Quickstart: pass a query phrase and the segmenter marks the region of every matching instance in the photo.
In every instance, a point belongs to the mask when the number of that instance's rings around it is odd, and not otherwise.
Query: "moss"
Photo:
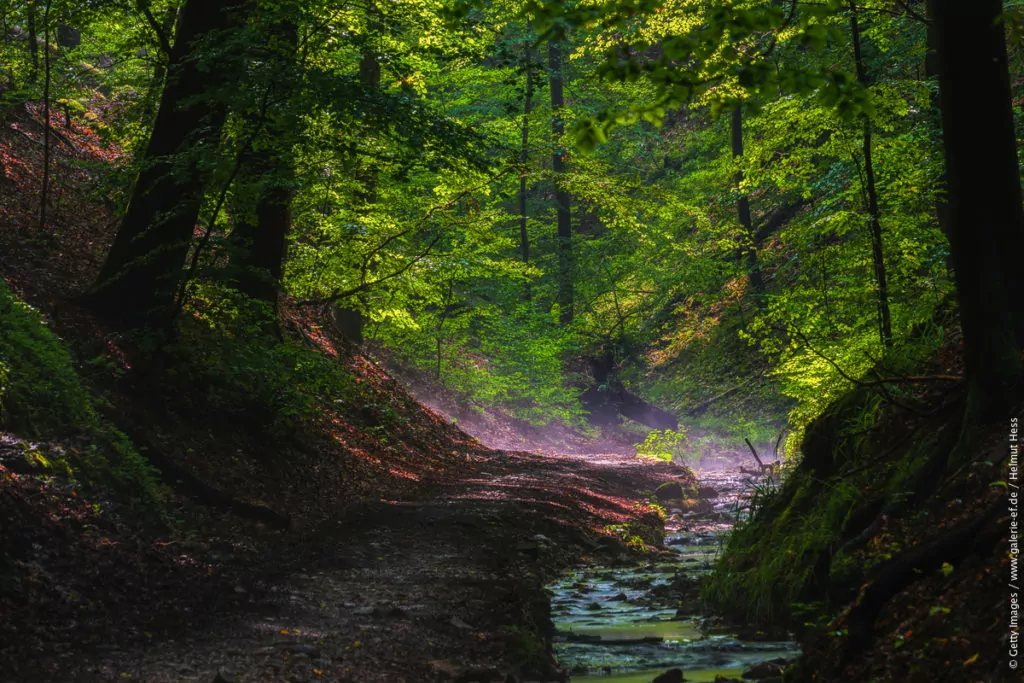
[[[38,312],[18,298],[0,281],[0,427],[22,436],[55,440],[74,440],[80,447],[66,449],[67,460],[48,460],[49,467],[67,471],[87,484],[100,484],[121,491],[127,500],[153,510],[159,497],[152,470],[124,434],[104,421],[96,411],[94,398],[79,376],[71,354]]]
[[[88,392],[83,389],[69,353],[35,310],[17,299],[4,284],[0,282],[0,423],[6,428],[30,436],[70,436],[96,419]]]
[[[656,499],[663,502],[672,501],[680,501],[697,496],[696,484],[677,481],[668,481],[658,486],[654,493]]]
[[[806,429],[805,456],[780,488],[770,493],[759,492],[761,502],[750,518],[738,524],[714,573],[704,587],[703,597],[733,618],[768,625],[786,624],[799,628],[805,618],[796,607],[813,603],[827,604],[832,596],[845,595],[864,575],[866,561],[836,554],[845,542],[863,532],[882,509],[891,509],[912,494],[928,471],[940,439],[932,433],[910,435],[902,449],[892,447],[893,435],[880,432],[865,440],[860,425],[877,419],[879,404],[874,394],[855,390],[834,405]]]

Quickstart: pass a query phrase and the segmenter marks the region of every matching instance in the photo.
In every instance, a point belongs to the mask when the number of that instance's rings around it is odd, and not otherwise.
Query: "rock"
[[[592,602],[585,607],[589,611],[599,611],[603,608],[598,602]]]
[[[489,668],[474,668],[468,669],[460,673],[456,679],[456,683],[494,683],[504,681],[505,678],[501,671],[495,668],[487,667]]]
[[[236,683],[237,677],[234,673],[226,669],[220,669],[213,680],[213,683]]]
[[[659,485],[655,491],[655,497],[662,502],[684,500],[687,496],[688,492],[684,486],[678,481],[670,481]]]
[[[753,680],[762,680],[782,676],[783,670],[780,665],[769,661],[765,661],[750,666],[745,669],[741,675],[742,679]]]
[[[295,655],[303,655],[314,659],[321,657],[321,650],[315,646],[299,643],[287,643],[282,645],[282,650]]]
[[[682,683],[684,679],[682,670],[678,668],[674,668],[664,672],[653,679],[652,683]]]
[[[715,498],[721,495],[719,491],[713,487],[707,485],[698,487],[698,496],[701,498]]]
[[[543,544],[550,544],[552,543],[551,539],[539,533],[532,536],[532,541]]]
[[[609,599],[611,601],[622,602],[628,600],[628,597],[624,592],[620,592],[620,593],[616,595]]]
[[[457,683],[496,683],[508,680],[504,673],[493,667],[473,667],[467,668],[453,663],[440,660],[433,660],[428,663],[432,671],[440,680],[453,681]]]
[[[453,616],[450,620],[450,624],[462,630],[471,630],[474,628],[472,626],[457,616]]]
[[[713,505],[709,500],[687,497],[682,502],[684,513],[701,512],[711,512],[713,509]]]
[[[438,677],[442,680],[453,680],[462,672],[459,667],[452,663],[439,660],[433,660],[429,662],[429,666],[434,675]]]

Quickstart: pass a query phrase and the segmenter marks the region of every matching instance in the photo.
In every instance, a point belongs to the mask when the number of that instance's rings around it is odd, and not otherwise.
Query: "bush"
[[[355,384],[352,374],[341,363],[297,339],[281,339],[268,331],[268,322],[273,320],[261,304],[230,290],[217,289],[210,285],[200,290],[196,298],[196,314],[183,323],[179,341],[169,349],[172,359],[168,373],[174,380],[192,387],[202,387],[211,406],[262,426],[271,434],[286,435],[302,421],[312,417],[325,407],[353,397]]]
[[[83,388],[69,353],[35,310],[15,297],[6,286],[0,283],[0,424],[9,429],[30,436],[72,436],[96,419],[88,392]]]
[[[52,439],[76,439],[84,442],[83,449],[71,449],[73,460],[72,474],[88,484],[103,484],[122,492],[129,501],[149,507],[159,498],[152,469],[134,448],[126,436],[101,418],[95,409],[94,398],[82,382],[70,353],[37,312],[19,299],[0,281],[0,426],[22,435]],[[51,465],[68,467],[68,462],[51,462]]]
[[[653,430],[648,433],[643,443],[635,444],[637,457],[651,458],[670,462],[677,458],[682,458],[684,454],[683,445],[687,439],[684,430],[677,431],[667,430]]]

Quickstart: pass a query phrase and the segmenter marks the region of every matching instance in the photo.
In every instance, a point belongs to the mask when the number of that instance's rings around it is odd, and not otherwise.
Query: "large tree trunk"
[[[755,302],[759,303],[762,298],[764,289],[764,283],[759,264],[758,253],[759,246],[752,222],[749,200],[746,194],[741,194],[737,202],[738,217],[747,237],[751,243],[749,247],[740,249],[740,260],[747,273],[749,286],[753,294]],[[731,128],[731,140],[733,158],[743,157],[742,116],[742,104],[737,104],[732,111]],[[735,179],[738,187],[743,179],[743,172],[739,171]]]
[[[269,60],[274,73],[266,86],[271,90],[269,99],[282,101],[277,112],[260,111],[249,116],[250,125],[264,128],[260,148],[252,151],[246,165],[244,185],[255,186],[258,191],[254,210],[241,205],[236,213],[239,218],[231,236],[233,259],[237,261],[235,270],[235,283],[239,291],[254,299],[268,303],[276,314],[281,279],[291,221],[291,204],[294,193],[293,185],[295,173],[292,145],[298,124],[289,95],[294,89],[294,56],[297,49],[298,31],[295,22],[285,21],[278,24],[268,42],[271,50]],[[245,203],[249,198],[243,190],[239,198]]]
[[[359,63],[359,81],[366,97],[372,100],[379,96],[382,83],[381,63],[379,49],[381,38],[384,28],[379,8],[372,1],[366,9],[367,35],[368,39]],[[339,329],[348,341],[357,345],[362,343],[366,319],[359,305],[351,305],[343,299],[333,303],[333,317]],[[366,216],[372,212],[378,200],[379,170],[372,161],[364,168],[360,168],[357,172],[360,188],[356,193],[355,201],[359,214]]]
[[[561,117],[561,111],[564,106],[561,45],[555,41],[551,41],[548,48],[549,83],[552,112],[552,135],[554,147],[552,157],[552,168],[555,175],[555,202],[557,217],[558,293],[557,299],[560,307],[560,323],[571,324],[573,317],[574,296],[571,240],[572,236],[570,207],[571,203],[570,194],[560,186],[560,177],[565,171],[564,159],[566,151],[562,146],[562,138],[564,134],[564,122]]]
[[[239,0],[188,0],[181,10],[167,76],[156,119],[126,214],[90,298],[96,310],[129,324],[157,327],[165,323],[172,308],[209,176],[204,159],[217,147],[225,117],[225,108],[211,97],[211,90],[229,85],[228,69],[196,59],[196,42],[213,33],[230,29],[242,13],[230,11]]]
[[[925,74],[926,78],[937,80],[939,75],[938,64],[937,27],[934,21],[930,21],[927,26],[926,41]],[[948,203],[944,195],[940,194],[935,198],[935,208],[937,221],[940,229],[948,240],[950,233],[950,219]],[[931,97],[932,110],[930,118],[934,125],[941,127],[941,97],[936,91]],[[945,187],[948,183],[948,177],[944,168],[940,180],[940,186]],[[947,270],[952,273],[952,260],[947,256]]]
[[[967,423],[997,421],[1005,417],[1021,393],[1021,348],[1019,342],[1024,336],[1022,269],[1015,261],[1024,233],[1021,205],[1021,192],[1010,96],[1010,87],[1004,29],[999,19],[1003,10],[1001,0],[929,0],[929,8],[935,25],[944,146],[947,166],[951,256],[955,271],[959,299],[968,392]]]
[[[883,345],[888,348],[892,346],[892,330],[882,236],[873,164],[872,137],[872,125],[868,116],[863,115],[863,150],[865,169],[865,186],[870,222],[870,230],[877,299],[879,334]],[[861,48],[861,35],[858,17],[858,10],[853,0],[849,4],[852,39],[854,52],[855,64],[858,80],[863,87],[867,87],[869,82]]]

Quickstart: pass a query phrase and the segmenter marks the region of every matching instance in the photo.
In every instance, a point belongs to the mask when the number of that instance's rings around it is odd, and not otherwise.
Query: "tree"
[[[520,182],[518,196],[520,217],[519,221],[520,235],[520,245],[523,263],[530,263],[530,250],[528,228],[528,198],[527,175],[525,167],[529,159],[529,132],[530,116],[533,104],[533,53],[530,40],[524,41],[523,56],[526,83],[523,106],[523,114],[521,128],[521,141],[520,162],[524,167],[520,174]]]
[[[1002,420],[1022,392],[1021,344],[1024,340],[1024,289],[1015,247],[1024,239],[1020,183],[1011,104],[1006,45],[1000,0],[979,0],[967,4],[956,0],[929,0],[929,10],[935,27],[942,124],[947,173],[950,248],[957,286],[968,387],[967,423]]]
[[[267,52],[260,87],[262,102],[252,105],[245,117],[246,127],[254,137],[254,149],[243,150],[244,177],[240,184],[245,188],[236,195],[236,222],[230,238],[232,270],[236,287],[251,298],[267,303],[276,312],[286,253],[287,238],[291,225],[291,204],[294,193],[295,166],[293,146],[298,137],[299,119],[295,100],[299,78],[295,62],[298,45],[298,26],[294,18],[284,17],[270,23],[265,42]]]
[[[891,316],[888,291],[888,282],[885,263],[872,148],[872,124],[868,113],[863,113],[863,148],[864,170],[863,186],[866,194],[869,216],[873,266],[874,270],[878,311],[879,334],[883,345],[888,348],[893,345]],[[851,35],[857,79],[862,87],[867,88],[870,83],[862,53],[861,33],[857,7],[854,0],[850,0],[849,4]]]
[[[574,300],[571,205],[570,193],[563,186],[565,170],[565,157],[567,152],[563,145],[564,128],[563,111],[565,104],[564,93],[562,47],[559,38],[549,41],[548,50],[549,84],[552,113],[552,135],[554,147],[552,154],[552,168],[555,179],[555,191],[554,196],[557,220],[558,292],[557,301],[560,307],[560,321],[564,324],[572,323]]]
[[[226,32],[242,23],[250,6],[236,4],[238,0],[187,0],[181,9],[160,104],[125,215],[90,297],[90,303],[101,313],[131,325],[158,327],[166,323],[173,304],[199,213],[227,109],[217,93],[232,82],[230,65],[214,57],[214,46],[222,48],[226,41]]]
[[[763,294],[764,288],[764,282],[758,261],[758,246],[757,233],[754,229],[751,214],[749,199],[746,193],[740,190],[740,196],[737,202],[737,210],[739,221],[745,232],[745,239],[750,239],[750,245],[740,249],[740,259],[747,272],[748,282],[753,293],[755,301],[759,302]],[[737,103],[733,108],[731,118],[731,144],[733,157],[739,158],[743,156],[742,104]],[[737,186],[743,182],[743,172],[739,171],[736,178]]]

